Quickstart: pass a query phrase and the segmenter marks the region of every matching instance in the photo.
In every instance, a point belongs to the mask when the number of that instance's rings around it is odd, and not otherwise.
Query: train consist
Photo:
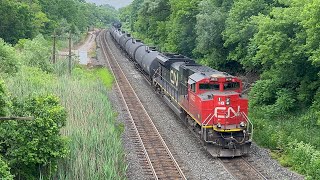
[[[249,153],[252,137],[253,126],[247,116],[248,110],[248,100],[242,97],[242,83],[240,79],[227,73],[218,71],[206,66],[200,65],[193,60],[185,56],[178,54],[158,52],[155,48],[146,45],[138,39],[134,39],[131,35],[121,30],[121,25],[116,22],[109,31],[115,42],[141,70],[147,76],[155,90],[160,94],[168,105],[178,116],[182,120],[198,135],[210,154],[216,157],[230,157],[241,156]]]

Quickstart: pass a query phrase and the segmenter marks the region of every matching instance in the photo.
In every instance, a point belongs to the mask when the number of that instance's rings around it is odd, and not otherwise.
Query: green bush
[[[3,41],[4,40],[0,38],[0,72],[3,73],[7,73],[12,74],[17,72],[19,68],[20,65],[18,56],[17,56],[15,51],[14,48],[9,45]]]
[[[0,179],[3,180],[13,180],[13,175],[11,175],[9,166],[8,165],[4,160],[3,162],[1,155],[0,158]]]
[[[315,96],[315,99],[312,105],[311,110],[315,115],[317,117],[317,121],[316,125],[320,126],[320,91],[319,89]]]
[[[264,105],[269,105],[273,104],[276,100],[276,93],[277,91],[274,80],[268,79],[266,80],[258,80],[255,84],[251,90],[249,94],[250,98],[250,107],[254,107]]]
[[[11,171],[14,175],[23,179],[37,179],[42,176],[46,177],[50,177],[57,168],[57,164],[58,160],[65,157],[68,152],[66,145],[66,139],[60,136],[60,129],[65,126],[66,118],[66,112],[63,107],[59,105],[59,102],[57,97],[50,95],[45,96],[32,97],[22,100],[13,100],[13,116],[33,116],[34,120],[29,121],[9,122],[2,122],[0,125],[0,129],[1,153],[8,161]]]
[[[8,84],[8,88],[14,97],[21,98],[50,93],[55,94],[60,97],[62,105],[66,108],[67,116],[66,126],[62,129],[61,133],[70,139],[67,145],[70,151],[66,158],[60,159],[57,172],[53,177],[57,179],[124,179],[126,170],[125,154],[122,146],[121,135],[123,131],[123,127],[115,121],[115,115],[106,95],[108,90],[112,85],[113,78],[110,72],[105,69],[87,69],[79,66],[73,69],[72,76],[67,75],[63,73],[57,75],[46,73],[38,68],[32,67],[23,67],[21,72],[15,76],[7,80]],[[36,174],[39,172],[30,172],[30,174]]]
[[[50,65],[51,49],[51,45],[47,40],[46,41],[42,35],[38,35],[37,37],[32,40],[27,40],[23,42],[22,57],[25,64],[32,67],[37,67],[41,69],[46,72],[53,72],[53,67],[51,63]]]
[[[301,142],[293,141],[288,144],[288,146],[285,151],[286,155],[284,155],[288,157],[287,163],[294,169],[300,173],[306,174],[307,175],[307,179],[320,179],[320,151],[316,150],[314,147],[309,144],[308,144]]]
[[[0,116],[2,116],[6,115],[7,111],[8,111],[7,109],[8,103],[6,91],[4,81],[2,80],[0,80]]]

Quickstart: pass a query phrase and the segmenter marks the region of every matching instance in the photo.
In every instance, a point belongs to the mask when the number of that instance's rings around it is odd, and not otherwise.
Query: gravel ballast
[[[212,158],[203,148],[198,140],[179,119],[163,101],[152,89],[136,68],[112,42],[111,44],[111,48],[118,61],[132,86],[135,90],[141,101],[144,105],[151,118],[176,159],[184,171],[188,179],[232,179],[232,177],[215,158]],[[252,152],[248,158],[253,162],[255,166],[258,166],[262,173],[266,175],[270,179],[303,179],[303,177],[280,166],[277,161],[273,160],[269,155],[268,151],[253,144],[252,148]],[[128,179],[146,179],[144,176],[132,143],[130,139],[130,135],[126,126],[123,136],[123,142],[127,155],[128,168],[127,175]],[[113,104],[115,111],[119,112],[118,120],[125,124],[121,113],[122,109],[122,101],[114,89],[108,94],[110,100]],[[98,51],[98,60],[100,63],[104,61],[99,50]],[[107,37],[111,38],[109,34]]]

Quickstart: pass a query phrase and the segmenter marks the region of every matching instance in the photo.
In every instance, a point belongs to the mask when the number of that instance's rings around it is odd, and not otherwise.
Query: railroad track
[[[216,158],[225,169],[234,179],[245,180],[260,180],[258,179],[264,180],[269,179],[266,177],[244,157],[238,157],[236,158]],[[134,142],[138,148],[138,157],[140,158],[145,171],[147,176],[152,176],[156,179],[186,179],[182,172],[182,169],[178,170],[180,175],[177,176],[172,174],[172,169],[174,170],[176,168],[170,168],[171,170],[166,172],[160,169],[159,171],[161,175],[160,177],[157,175],[156,170],[152,166],[156,163],[152,163],[151,159],[148,154],[147,147],[145,147],[141,137],[138,132],[139,132],[138,128],[132,128],[133,134],[135,133]],[[117,64],[111,64],[114,59],[115,59],[109,47],[105,47],[104,48],[102,44],[102,48],[110,64],[109,65],[112,69],[116,66],[121,67]],[[132,116],[130,109],[129,103],[124,111],[124,112],[129,112],[128,116],[131,118],[127,119],[133,124],[139,124],[132,121],[132,119],[136,119],[133,117],[141,118],[138,116]],[[145,134],[149,135],[154,133],[149,129],[141,131]],[[168,148],[167,147],[163,150],[167,149],[171,157],[174,161],[175,167],[179,167],[176,161],[175,161]],[[141,108],[148,117],[152,124],[154,126],[150,118],[147,114],[139,100],[137,101],[141,104]],[[105,35],[103,35],[103,39],[100,43],[107,42]],[[151,143],[147,143],[152,146],[159,147],[151,141]],[[118,81],[117,79],[117,83],[120,89],[119,83],[122,84],[122,80]],[[122,97],[132,97],[126,95],[122,93]],[[148,127],[151,125],[141,125],[144,127]],[[148,83],[149,79],[144,76]],[[158,149],[150,151],[153,153]],[[138,113],[143,113],[138,110]],[[123,98],[124,102],[127,100]],[[164,176],[168,174],[170,176]],[[107,32],[101,33],[103,34]],[[105,53],[107,50],[107,54]],[[116,75],[114,71],[114,75]],[[159,159],[162,160],[162,158]]]
[[[111,70],[115,77],[117,86],[120,91],[120,94],[125,105],[126,112],[128,116],[128,119],[126,119],[130,124],[131,131],[134,133],[133,141],[136,146],[138,150],[138,157],[146,175],[147,176],[154,179],[186,179],[185,175],[174,158],[166,144],[162,138],[135,92],[129,82],[124,73],[117,62],[115,57],[112,52],[108,44],[109,39],[106,39],[107,31],[102,31],[99,35],[101,47],[103,53]]]
[[[234,179],[241,180],[267,180],[268,178],[266,177],[255,167],[244,157],[237,157],[235,158],[217,158],[219,161],[229,173],[230,174],[232,175]]]

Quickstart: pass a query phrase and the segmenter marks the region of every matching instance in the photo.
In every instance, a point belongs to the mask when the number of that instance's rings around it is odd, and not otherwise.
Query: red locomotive
[[[248,100],[241,96],[242,88],[242,83],[240,79],[223,72],[218,71],[206,66],[197,64],[194,60],[179,54],[161,53],[145,45],[140,41],[133,38],[116,27],[112,27],[110,31],[112,36],[120,47],[143,71],[149,78],[155,88],[162,96],[164,100],[170,107],[193,131],[197,133],[209,152],[214,156],[219,157],[228,157],[241,156],[249,153],[252,137],[253,126],[247,117],[248,109]]]

